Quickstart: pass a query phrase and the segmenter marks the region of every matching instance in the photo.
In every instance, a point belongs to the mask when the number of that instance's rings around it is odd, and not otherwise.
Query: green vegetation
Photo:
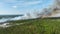
[[[0,29],[0,33],[3,34],[60,34],[60,19],[31,19],[33,20],[28,20],[16,21],[11,21],[11,23],[15,23],[13,22],[18,23],[26,23],[22,25],[11,26],[13,27],[4,28]]]

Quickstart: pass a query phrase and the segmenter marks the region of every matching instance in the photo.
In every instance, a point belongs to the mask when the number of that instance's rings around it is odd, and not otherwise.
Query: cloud
[[[30,0],[29,1],[27,0],[1,0],[4,2],[8,4],[13,5],[23,6],[27,6],[37,4],[44,2],[41,0],[32,0],[34,1]]]
[[[9,2],[15,2],[17,0],[4,0],[2,1]]]
[[[28,1],[30,2],[26,1],[28,2],[22,2],[21,4],[21,2],[17,4],[17,5],[21,7],[24,6],[28,6],[38,4],[40,3],[41,5],[42,1]]]
[[[24,2],[24,0],[23,1],[19,0],[2,0],[3,2],[8,3],[13,3],[20,2]]]
[[[25,7],[38,4],[40,3],[40,4],[44,1],[19,1],[16,3],[11,3],[11,2],[7,4],[10,4],[13,8],[24,7]],[[11,1],[12,0],[10,0],[10,1]]]
[[[13,8],[17,8],[17,6],[12,6]]]
[[[27,2],[23,4],[25,5],[32,5],[37,4],[42,2],[39,1],[36,1],[32,2]]]
[[[1,2],[0,6],[3,6],[2,11],[0,7],[0,13],[5,14],[9,14],[18,13],[19,15],[19,12],[26,13],[24,11],[28,10],[29,8],[29,12],[31,10],[32,12],[32,9],[36,9],[37,11],[37,8],[40,9],[42,3],[44,3],[44,1],[42,0],[0,0],[1,1],[5,4],[2,4]],[[38,6],[39,6],[39,7],[38,8]],[[24,10],[23,11],[23,9],[24,9]],[[4,11],[3,12],[3,10],[4,10]],[[7,10],[8,10],[8,11],[7,12]]]

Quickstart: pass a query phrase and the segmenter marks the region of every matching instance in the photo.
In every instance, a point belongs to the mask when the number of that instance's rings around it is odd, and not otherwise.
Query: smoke
[[[3,23],[9,21],[21,20],[28,19],[32,19],[40,17],[46,17],[44,16],[48,17],[46,16],[51,16],[51,15],[53,11],[52,9],[45,9],[47,8],[43,9],[43,12],[42,10],[39,14],[39,12],[35,12],[34,15],[36,16],[32,17],[34,16],[30,14],[26,14],[23,16],[19,16],[12,18],[8,17],[10,18],[4,18],[4,16],[1,20],[0,18],[0,23]]]
[[[9,19],[10,21],[13,20],[20,20],[21,18],[21,16],[17,16],[19,17],[16,17]]]
[[[9,21],[21,20],[22,19],[21,16],[17,16],[19,17],[9,18],[4,18],[0,19],[0,23],[3,23]]]
[[[32,17],[32,15],[28,13],[28,14],[21,17],[22,16],[14,17],[14,18],[2,18],[2,19],[0,19],[0,23],[2,23],[2,22],[7,22],[8,21],[22,20],[22,19],[33,19],[33,18],[37,18],[37,17],[46,17],[49,16],[49,17],[53,15],[55,15],[55,12],[57,9],[60,9],[58,6],[55,5],[54,7],[54,4],[51,6],[47,8],[43,8],[42,11],[39,13],[39,12],[35,12],[34,15],[33,15],[34,17]],[[57,1],[56,1],[57,2]],[[59,5],[60,6],[60,5]],[[59,10],[60,11],[60,10]],[[58,14],[59,15],[59,14]],[[27,16],[28,15],[28,16]],[[35,16],[34,15],[35,15]]]
[[[10,18],[4,18],[4,17],[0,19],[0,23],[3,23],[9,21],[21,20],[30,19],[35,18],[33,17],[26,16],[28,15],[26,14],[23,16],[18,16],[13,18],[9,17]]]
[[[0,23],[5,22],[9,20],[9,18],[2,18],[1,20],[0,18]]]

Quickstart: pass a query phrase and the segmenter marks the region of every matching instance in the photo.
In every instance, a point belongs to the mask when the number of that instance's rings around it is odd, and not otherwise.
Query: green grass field
[[[26,24],[18,25],[6,28],[0,28],[0,34],[60,34],[60,19],[33,19],[31,20],[23,20],[19,21],[21,20],[17,21],[12,22],[14,21],[10,22],[14,24],[15,23],[24,23]]]

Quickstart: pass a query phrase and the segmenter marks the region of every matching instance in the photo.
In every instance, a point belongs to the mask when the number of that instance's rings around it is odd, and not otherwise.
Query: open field
[[[13,26],[6,28],[0,28],[0,33],[3,34],[60,34],[60,19],[33,19],[31,20],[23,20],[19,21],[21,20],[17,21],[11,21],[12,24],[17,23],[25,23],[25,24]]]

